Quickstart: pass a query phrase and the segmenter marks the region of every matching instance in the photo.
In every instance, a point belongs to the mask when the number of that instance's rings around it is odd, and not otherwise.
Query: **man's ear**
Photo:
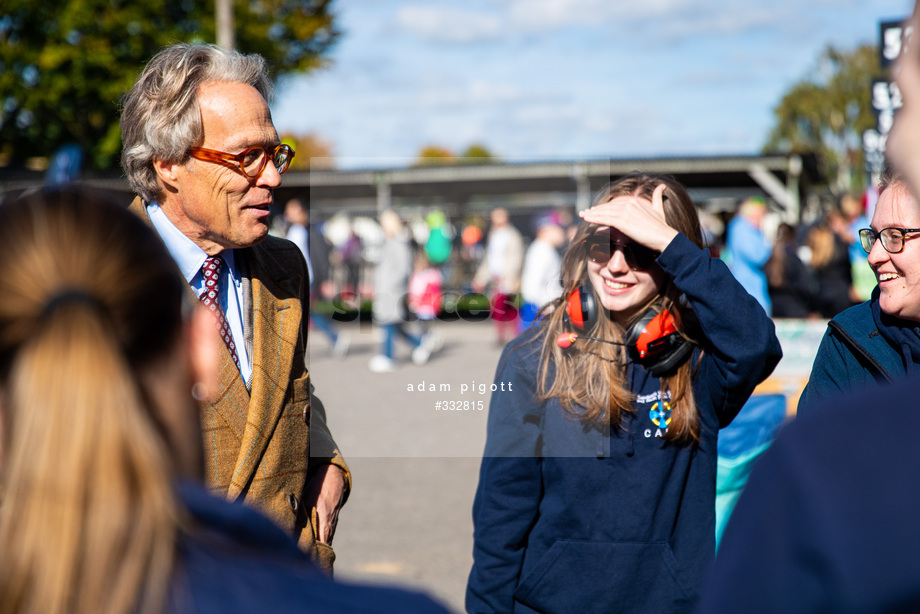
[[[180,164],[161,160],[154,160],[153,165],[155,171],[160,181],[163,185],[165,189],[176,191],[177,187],[178,179],[177,171]]]
[[[188,336],[189,364],[193,381],[202,400],[211,399],[217,392],[219,384],[219,361],[221,342],[214,314],[202,306],[197,306],[188,325]]]

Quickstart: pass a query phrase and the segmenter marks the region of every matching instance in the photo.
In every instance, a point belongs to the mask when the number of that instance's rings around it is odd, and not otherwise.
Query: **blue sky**
[[[413,158],[424,145],[437,144],[458,152],[473,143],[482,143],[504,160],[747,154],[758,153],[773,123],[772,110],[792,85],[811,73],[822,50],[829,44],[848,49],[863,43],[878,44],[879,22],[909,16],[913,0],[340,0],[334,5],[343,35],[331,55],[332,67],[280,83],[271,109],[279,132],[314,133],[332,143],[338,168],[401,166]]]

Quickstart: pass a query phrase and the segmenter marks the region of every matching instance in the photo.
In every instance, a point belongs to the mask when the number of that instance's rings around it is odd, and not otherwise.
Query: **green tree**
[[[474,163],[482,163],[493,162],[497,160],[496,158],[487,147],[481,144],[475,143],[467,147],[460,156],[461,162]]]
[[[480,144],[471,144],[458,156],[447,148],[437,145],[426,145],[419,152],[412,166],[447,165],[462,163],[485,163],[498,161],[488,148]]]
[[[121,147],[118,114],[119,98],[131,85],[146,61],[162,47],[178,41],[215,42],[214,2],[190,0],[56,0],[48,3],[31,0],[5,0],[0,23],[0,140],[2,157],[16,164],[32,156],[49,156],[59,145],[73,141],[85,149],[88,165],[102,169],[115,168]],[[333,0],[256,0],[235,3],[236,47],[243,53],[259,53],[268,59],[274,77],[320,67],[339,34],[329,7]]]
[[[876,126],[877,121],[871,107],[871,79],[882,77],[884,73],[879,66],[878,49],[873,45],[864,45],[850,51],[843,51],[830,46],[823,52],[812,75],[797,83],[786,93],[774,110],[776,122],[764,147],[764,152],[804,153],[815,152],[832,191],[838,194],[850,189],[864,187],[863,156],[861,137],[863,131]]]

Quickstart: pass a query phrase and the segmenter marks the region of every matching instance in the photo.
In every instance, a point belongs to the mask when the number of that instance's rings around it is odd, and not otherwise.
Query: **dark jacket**
[[[727,527],[701,605],[700,614],[790,614],[807,613],[870,614],[920,612],[920,532],[913,530],[920,507],[920,490],[915,485],[920,453],[915,437],[920,430],[920,413],[913,402],[920,380],[915,378],[898,384],[833,398],[833,419],[820,412],[798,417],[784,428],[755,466]]]
[[[199,485],[184,483],[178,486],[179,497],[192,518],[191,530],[181,535],[178,551],[178,564],[167,610],[176,614],[218,612],[230,614],[260,612],[292,612],[316,614],[389,614],[394,612],[446,614],[446,610],[424,595],[401,590],[333,582],[319,570],[288,535],[261,514],[237,502],[230,503],[209,495]]]
[[[835,232],[833,236],[834,244],[832,259],[822,268],[816,268],[814,272],[817,283],[816,307],[823,318],[831,318],[853,305],[850,295],[852,284],[852,268],[847,245]]]
[[[474,505],[474,563],[468,585],[466,605],[470,612],[685,612],[691,610],[715,549],[714,508],[718,429],[731,422],[756,385],[770,374],[782,354],[772,323],[756,300],[741,287],[724,264],[679,234],[659,257],[658,263],[688,299],[706,337],[692,359],[699,364],[693,387],[700,418],[700,444],[680,445],[661,440],[670,418],[661,412],[660,381],[639,363],[626,366],[630,388],[637,396],[634,412],[626,413],[622,427],[604,430],[589,427],[567,416],[556,398],[541,404],[535,397],[537,369],[545,327],[530,329],[505,347],[495,378],[498,389],[491,397],[487,443]]]
[[[768,288],[772,303],[772,317],[777,318],[807,318],[813,310],[815,298],[815,283],[809,270],[796,254],[794,247],[788,245],[785,249],[783,268],[783,283],[779,287],[768,282]]]
[[[799,400],[798,412],[808,412],[822,401],[843,393],[850,393],[867,387],[904,378],[906,373],[904,360],[898,350],[881,334],[873,317],[872,302],[877,300],[877,288],[872,299],[843,311],[830,321],[815,358],[810,378]]]

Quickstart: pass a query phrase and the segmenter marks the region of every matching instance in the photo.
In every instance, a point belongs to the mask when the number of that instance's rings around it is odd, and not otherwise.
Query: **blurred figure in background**
[[[388,209],[381,213],[380,222],[385,238],[374,272],[374,287],[373,316],[374,322],[381,326],[384,334],[380,353],[372,358],[367,366],[371,371],[381,373],[393,371],[396,365],[394,343],[400,337],[412,346],[412,361],[419,365],[427,363],[431,352],[420,337],[406,330],[405,324],[409,316],[407,302],[410,277],[413,270],[413,250],[403,221],[395,211]]]
[[[408,291],[409,306],[418,319],[420,333],[424,344],[433,351],[436,347],[440,347],[441,341],[436,331],[432,330],[431,324],[437,317],[440,312],[442,299],[443,277],[440,271],[431,260],[427,249],[419,249],[416,254],[414,271],[410,279]]]
[[[469,290],[471,286],[471,281],[474,277],[485,251],[484,239],[485,235],[478,221],[474,220],[464,226],[460,235],[460,244],[459,257],[462,283],[460,285],[463,290]]]
[[[566,235],[556,216],[542,215],[536,221],[536,235],[525,253],[522,275],[521,290],[522,303],[520,312],[521,328],[526,328],[533,324],[540,309],[558,298],[562,294],[561,273],[561,260],[560,249],[566,244]]]
[[[289,225],[286,238],[297,246],[304,255],[308,271],[310,287],[310,322],[328,338],[334,357],[345,357],[349,347],[349,337],[337,331],[328,317],[314,309],[319,289],[328,277],[329,259],[329,245],[323,236],[310,223],[309,210],[300,199],[295,198],[288,201],[285,206],[284,216]]]
[[[815,305],[818,312],[823,318],[831,318],[853,305],[852,274],[848,245],[845,237],[849,234],[845,218],[837,209],[827,213],[823,221],[812,228],[808,234],[807,243],[812,255],[810,264],[817,283]]]
[[[0,611],[24,614],[210,612],[296,611],[328,614],[351,612],[445,612],[427,598],[394,590],[340,585],[326,578],[288,535],[255,510],[210,495],[203,486],[204,463],[198,406],[192,395],[208,399],[219,393],[218,356],[221,346],[212,314],[187,291],[159,237],[132,213],[89,192],[70,190],[39,193],[0,207],[0,389],[0,467],[4,498],[0,510]]]
[[[497,208],[490,213],[491,228],[489,232],[484,257],[474,277],[472,287],[475,292],[483,293],[487,286],[491,286],[491,316],[496,326],[496,342],[500,345],[504,345],[517,334],[518,308],[514,305],[520,288],[524,253],[523,240],[516,228],[511,224],[507,209]]]
[[[767,209],[764,199],[760,197],[750,197],[743,202],[735,216],[728,225],[726,244],[729,254],[730,270],[743,288],[758,301],[769,316],[772,312],[764,266],[773,252],[762,231],[762,225]]]
[[[847,239],[853,285],[853,299],[854,303],[866,301],[871,297],[871,293],[876,284],[875,276],[867,260],[867,256],[861,245],[858,236],[859,230],[869,227],[870,219],[866,213],[863,201],[850,194],[844,194],[840,201],[840,209],[846,219],[847,227]]]
[[[341,289],[341,294],[352,294],[356,298],[361,296],[361,281],[364,264],[363,245],[362,241],[356,232],[352,223],[350,221],[348,234],[345,240],[339,247],[339,254],[342,264],[346,271],[344,283]]]
[[[807,318],[811,314],[814,297],[814,281],[809,270],[797,255],[798,245],[795,228],[789,224],[781,223],[777,230],[777,234],[772,254],[765,267],[774,318]]]

